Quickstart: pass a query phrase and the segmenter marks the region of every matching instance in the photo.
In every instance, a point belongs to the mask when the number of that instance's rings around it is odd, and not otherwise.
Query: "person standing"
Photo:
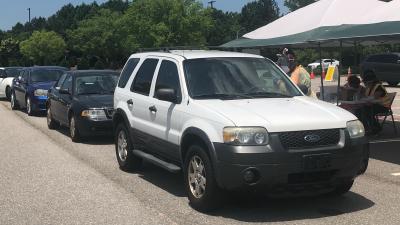
[[[297,63],[294,52],[290,50],[287,50],[287,53],[286,53],[288,61],[289,72],[288,74],[293,82],[297,85],[305,85],[308,89],[308,93],[305,93],[306,95],[311,96],[315,96],[312,91],[311,86],[311,78],[309,73],[305,70],[303,66]]]

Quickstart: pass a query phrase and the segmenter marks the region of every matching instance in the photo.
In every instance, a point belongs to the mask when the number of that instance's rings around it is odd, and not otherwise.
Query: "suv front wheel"
[[[211,162],[208,156],[202,146],[196,145],[192,145],[189,149],[187,154],[185,158],[184,169],[185,188],[188,194],[188,196],[191,206],[197,210],[202,211],[209,211],[214,209],[218,207],[222,202],[222,197],[220,189],[217,184],[214,176],[212,167]]]
[[[116,155],[119,166],[121,170],[126,171],[131,171],[136,170],[140,168],[143,160],[132,153],[133,147],[133,146],[130,139],[128,134],[129,134],[124,124],[120,123],[117,127],[115,133],[115,145]]]

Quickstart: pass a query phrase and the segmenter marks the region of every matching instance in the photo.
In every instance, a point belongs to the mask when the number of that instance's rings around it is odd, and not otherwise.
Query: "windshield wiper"
[[[254,98],[253,96],[245,94],[230,94],[217,93],[213,94],[206,94],[193,96],[194,99],[220,99],[224,100],[235,99],[249,99]]]
[[[251,92],[253,93],[248,93],[248,95],[255,97],[280,97],[291,98],[295,96],[293,96],[281,93],[273,92]]]

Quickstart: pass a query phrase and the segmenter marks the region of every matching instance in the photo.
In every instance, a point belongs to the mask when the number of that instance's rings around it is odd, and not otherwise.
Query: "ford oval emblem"
[[[304,140],[308,142],[313,143],[317,142],[321,140],[320,136],[313,134],[309,135],[308,135],[304,137]]]

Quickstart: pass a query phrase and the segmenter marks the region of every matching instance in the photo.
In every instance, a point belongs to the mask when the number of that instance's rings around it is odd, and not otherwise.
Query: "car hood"
[[[48,82],[44,82],[32,83],[31,86],[33,89],[41,89],[48,90],[57,82],[55,81],[50,81]]]
[[[81,105],[86,107],[89,108],[104,108],[104,107],[108,108],[112,108],[113,106],[113,95],[110,94],[106,95],[101,94],[97,95],[82,95],[75,97],[75,100],[81,104]]]
[[[328,103],[304,96],[289,98],[248,99],[238,100],[195,100],[201,105],[225,117],[233,122],[237,126],[263,126],[270,132],[325,129],[342,128],[346,128],[346,122],[357,119],[354,115],[330,103]]]

